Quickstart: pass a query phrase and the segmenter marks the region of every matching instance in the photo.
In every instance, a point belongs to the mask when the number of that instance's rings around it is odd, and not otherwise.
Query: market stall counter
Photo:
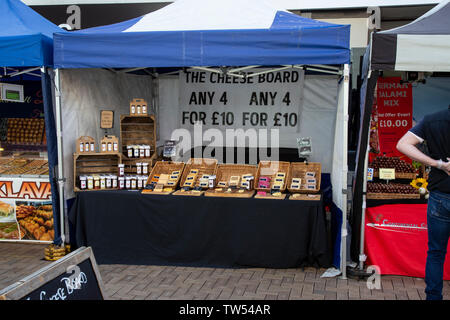
[[[75,246],[91,246],[99,264],[122,264],[167,265],[207,267],[246,267],[289,268],[306,266],[329,267],[331,260],[327,238],[323,201],[281,200],[245,198],[195,197],[143,194],[138,191],[120,190],[99,191],[93,192],[79,192],[69,214],[69,221],[75,233],[71,238]]]

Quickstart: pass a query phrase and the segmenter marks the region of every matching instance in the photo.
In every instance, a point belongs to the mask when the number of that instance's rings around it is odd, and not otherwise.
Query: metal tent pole
[[[61,104],[60,77],[59,69],[55,69],[55,98],[56,128],[57,140],[58,162],[58,175],[57,184],[58,182],[60,213],[60,225],[62,245],[66,244],[65,243],[65,218],[65,207],[64,186],[65,178],[64,180],[63,161],[63,156],[62,133],[62,127]]]
[[[342,255],[341,260],[341,278],[346,280],[347,276],[346,274],[347,260],[347,234],[348,236],[347,227],[347,190],[348,160],[348,113],[349,93],[349,89],[350,71],[349,64],[344,64],[343,81],[343,95],[343,126],[343,152],[342,159],[343,163],[342,174],[342,184],[343,188],[342,197],[343,197],[342,204],[342,215],[341,238],[341,251]]]
[[[362,207],[362,211],[360,231],[360,244],[359,265],[359,269],[362,270],[364,269],[364,263],[366,260],[366,256],[364,253],[364,245],[365,225],[366,203],[367,183],[367,179],[368,163],[370,144],[369,146],[370,134],[370,128],[369,128],[367,140],[367,146],[365,154],[364,166],[363,177],[363,183],[362,187],[363,189],[362,196],[363,194]]]

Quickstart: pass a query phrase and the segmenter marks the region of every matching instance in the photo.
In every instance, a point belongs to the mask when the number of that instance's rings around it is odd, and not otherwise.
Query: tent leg
[[[360,244],[359,265],[359,269],[362,270],[364,269],[364,263],[366,259],[366,255],[364,253],[364,245],[365,225],[366,203],[367,181],[368,160],[369,154],[369,147],[370,131],[369,129],[367,141],[368,139],[367,147],[365,155],[364,167],[363,180],[363,193],[362,212],[361,221],[360,240]]]
[[[342,184],[346,190],[347,188],[348,162],[348,113],[349,96],[350,84],[350,69],[349,64],[344,64],[343,81],[343,95],[344,93],[343,102],[343,117],[344,121],[343,130],[343,148],[344,146],[343,155],[343,161]],[[345,190],[342,195],[343,199],[342,206],[343,206],[342,219],[341,242],[341,279],[347,279],[347,232],[347,194]]]
[[[61,105],[60,76],[59,69],[55,69],[55,97],[56,127],[57,139],[58,161],[58,177],[57,181],[58,183],[60,211],[60,225],[62,245],[66,244],[65,243],[65,217],[64,182],[63,160],[62,143],[62,128]]]

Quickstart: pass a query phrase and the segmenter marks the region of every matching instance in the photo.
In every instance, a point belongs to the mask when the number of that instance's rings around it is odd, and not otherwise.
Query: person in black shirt
[[[450,236],[450,105],[448,109],[425,116],[424,119],[406,133],[397,143],[397,149],[408,157],[432,168],[429,176],[428,183],[429,197],[427,209],[428,248],[425,275],[426,286],[425,291],[427,300],[442,300],[443,279],[444,265],[448,241]],[[429,153],[429,156],[420,151],[417,147],[418,143],[426,142]]]

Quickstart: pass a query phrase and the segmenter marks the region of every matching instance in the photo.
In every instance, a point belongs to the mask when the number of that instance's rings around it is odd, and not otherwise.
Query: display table
[[[366,266],[375,265],[380,267],[381,274],[399,275],[406,276],[419,277],[423,278],[425,275],[425,267],[428,247],[427,220],[427,204],[419,204],[403,203],[401,204],[389,204],[367,208],[366,213],[365,238],[365,250],[367,257]],[[450,280],[450,254],[447,252],[446,262],[444,266],[444,280]]]
[[[74,230],[77,246],[92,246],[97,262],[101,264],[130,264],[220,267],[247,267],[286,268],[306,266],[329,267],[331,258],[327,241],[325,215],[322,201],[280,200],[180,196],[170,195],[143,195],[136,191],[92,191],[78,193],[69,214],[69,220]]]

